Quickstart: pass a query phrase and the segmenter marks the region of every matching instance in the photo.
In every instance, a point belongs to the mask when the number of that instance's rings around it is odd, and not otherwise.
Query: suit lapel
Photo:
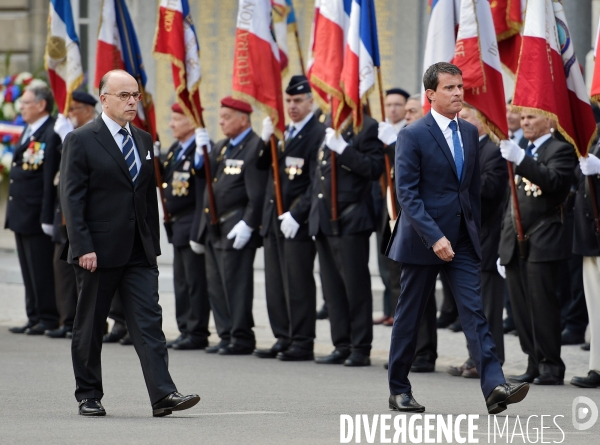
[[[235,159],[239,153],[248,142],[253,135],[253,131],[250,131],[246,137],[236,146],[233,149],[228,159]]]
[[[146,166],[148,159],[147,160],[148,151],[144,145],[142,139],[139,134],[137,128],[130,124],[130,127],[135,145],[137,149],[140,160],[140,165],[138,178],[136,180],[134,186],[136,189],[142,182],[142,175],[144,175],[146,170],[145,166]]]
[[[455,162],[449,147],[445,138],[442,132],[437,123],[433,117],[430,111],[425,117],[427,125],[429,126],[430,132],[438,144],[451,166],[453,170],[456,177],[458,178]]]
[[[110,154],[126,176],[131,180],[131,176],[123,154],[121,150],[118,146],[108,128],[100,116],[96,119],[94,131],[96,134],[96,138],[106,151]]]
[[[287,156],[291,155],[293,151],[302,145],[300,142],[305,138],[306,138],[314,124],[315,118],[314,114],[313,116],[290,142],[288,146],[285,147],[285,155]]]
[[[177,170],[181,164],[187,160],[189,160],[190,154],[194,154],[196,145],[194,140],[187,148],[184,152],[182,157],[177,160],[175,160],[169,165],[165,171],[165,175],[163,179],[165,181],[172,176],[173,172]],[[178,145],[172,150],[174,156]]]

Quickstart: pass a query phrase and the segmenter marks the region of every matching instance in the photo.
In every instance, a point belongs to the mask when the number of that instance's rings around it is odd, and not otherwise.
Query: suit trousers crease
[[[583,257],[583,276],[585,295],[589,317],[590,339],[590,352],[589,369],[600,373],[600,320],[597,315],[600,313],[600,257]]]
[[[49,236],[42,233],[31,235],[15,233],[16,246],[25,289],[26,312],[29,321],[34,324],[44,322],[50,327],[58,327],[59,319],[56,303],[53,266],[54,244]]]
[[[174,274],[175,308],[177,324],[180,332],[197,342],[205,340],[210,334],[208,327],[210,314],[210,305],[208,296],[205,261],[205,254],[195,254],[190,246],[173,246],[174,256],[173,266]]]
[[[480,262],[467,232],[461,223],[461,230],[457,244],[454,248],[455,256],[451,262],[438,265],[422,265],[404,264],[401,279],[402,292],[397,307],[395,321],[393,328],[388,374],[391,394],[405,393],[412,391],[408,375],[416,347],[417,337],[417,326],[422,319],[439,271],[445,275],[455,298],[459,314],[473,360],[481,377],[480,382],[483,394],[486,398],[496,386],[506,382],[497,356],[494,342],[484,313],[481,294]]]
[[[100,360],[105,322],[109,312],[113,296],[118,288],[122,302],[129,333],[140,361],[147,389],[152,405],[176,389],[168,370],[168,357],[165,338],[162,328],[162,312],[158,300],[158,266],[129,264],[122,267],[112,268],[99,268],[93,273],[74,265],[78,281],[82,284],[78,302],[72,341],[72,356],[77,386],[75,396],[78,401],[90,398],[102,398],[103,392]]]
[[[74,322],[77,303],[77,283],[74,268],[69,264],[60,258],[65,244],[55,243],[54,248],[54,255],[53,260],[55,283],[56,304],[60,315],[62,325],[67,327],[72,328]]]
[[[316,244],[319,260],[324,299],[328,306],[332,340],[336,349],[346,350],[350,349],[366,355],[370,354],[373,336],[372,311],[372,297],[370,273],[368,266],[369,254],[369,237],[365,235],[348,235],[336,237],[329,237],[319,234],[316,238]]]
[[[270,323],[274,336],[279,340],[307,350],[313,351],[316,325],[316,286],[313,273],[316,250],[315,243],[311,240],[298,241],[288,240],[277,234],[271,229],[264,239],[264,249],[266,284],[266,300]]]
[[[561,379],[564,379],[565,365],[561,358],[561,313],[560,304],[557,294],[557,278],[561,261],[543,262],[531,262],[521,259],[516,249],[512,258],[506,266],[506,282],[513,311],[513,315],[522,350],[528,357],[527,373],[550,374]]]
[[[218,335],[222,341],[228,342],[251,348],[255,347],[256,342],[253,330],[254,324],[252,312],[253,298],[253,265],[256,248],[245,248],[238,250],[216,249],[209,237],[205,243],[206,267],[210,305],[212,310]]]

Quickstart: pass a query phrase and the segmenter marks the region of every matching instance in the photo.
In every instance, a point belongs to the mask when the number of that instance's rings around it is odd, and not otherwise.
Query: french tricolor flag
[[[362,128],[363,116],[362,104],[369,92],[374,88],[376,80],[375,67],[380,67],[380,62],[375,11],[375,6],[373,0],[352,0],[349,28],[347,34],[347,41],[344,59],[344,64],[340,80],[345,96],[345,101],[352,109],[352,114],[354,125],[354,131],[358,132]]]
[[[79,40],[75,30],[70,0],[51,0],[49,8],[48,31],[45,59],[45,67],[47,71],[51,87],[60,113],[64,114],[68,111],[71,99],[71,93],[83,83],[83,74],[79,44]]]
[[[599,21],[594,47],[594,56],[595,62],[592,80],[591,91],[591,98],[598,103],[600,100],[600,60],[598,60],[600,43],[600,23]]]

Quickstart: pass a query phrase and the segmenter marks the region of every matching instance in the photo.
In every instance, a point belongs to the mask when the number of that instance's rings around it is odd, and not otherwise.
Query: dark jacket
[[[496,263],[498,256],[498,248],[500,240],[502,218],[506,198],[508,175],[506,162],[501,156],[499,147],[491,140],[489,136],[485,136],[479,143],[480,154],[481,194],[481,230],[480,235],[482,255],[482,271],[497,271]]]
[[[282,153],[280,143],[278,150],[278,164],[284,213],[290,211],[291,215],[300,225],[298,232],[292,240],[301,241],[309,239],[308,228],[308,220],[311,202],[311,179],[314,174],[318,150],[323,141],[325,133],[325,127],[314,115],[300,131],[284,148]],[[269,169],[269,174],[263,212],[262,225],[260,233],[264,238],[270,230],[275,230],[279,236],[283,236],[279,228],[281,223],[277,220],[277,211],[272,164],[272,159],[270,145],[261,152],[258,161],[258,167],[264,170]],[[301,173],[297,173],[296,164],[291,171],[288,164],[299,163],[292,158],[302,159]],[[276,220],[277,224],[273,224]]]
[[[60,151],[61,139],[54,131],[55,118],[49,117],[39,129],[32,135],[30,139],[16,148],[9,177],[9,195],[6,212],[5,227],[17,233],[24,234],[42,234],[41,224],[53,224],[56,194],[55,178],[60,162]],[[38,154],[33,157],[39,162],[35,165],[23,158],[27,150],[29,156],[36,150]]]
[[[345,141],[349,144],[341,155],[337,155],[337,187],[338,217],[341,235],[369,234],[375,229],[377,224],[371,195],[372,181],[379,179],[384,170],[383,145],[377,136],[378,128],[377,122],[369,116],[365,116],[362,130],[356,135],[351,127],[342,134]],[[316,169],[313,173],[311,206],[309,218],[309,234],[314,237],[320,232],[327,236],[332,236],[331,219],[331,150],[323,145],[319,148]]]
[[[94,122],[85,125],[68,134],[64,142],[61,170],[60,190],[61,204],[65,216],[68,236],[68,254],[65,258],[71,263],[76,263],[79,256],[92,252],[96,252],[99,268],[122,267],[130,259],[137,227],[148,262],[152,265],[156,265],[156,258],[160,253],[158,204],[157,200],[152,138],[149,134],[130,124],[131,133],[139,154],[141,166],[134,186],[123,154],[100,115]]]
[[[596,236],[596,230],[588,177],[583,175],[578,165],[575,173],[578,186],[577,192],[575,197],[573,249],[574,254],[585,256],[600,256],[600,248]],[[600,209],[600,175],[596,175],[591,177],[594,185],[597,203]],[[600,147],[596,146],[589,152],[596,155],[600,154]]]
[[[215,248],[222,249],[233,249],[234,239],[227,239],[227,235],[236,224],[243,219],[250,228],[254,229],[251,239],[244,248],[255,248],[260,247],[262,239],[259,233],[262,220],[262,214],[268,171],[258,169],[257,164],[258,157],[261,151],[266,149],[265,143],[252,130],[238,145],[234,147],[226,158],[225,155],[230,139],[225,139],[216,143],[210,155],[211,169],[213,181],[213,189],[219,229],[218,233],[210,229],[210,218],[208,192],[204,192],[203,209],[198,235],[196,241],[204,243],[207,235],[211,236],[211,240]]]
[[[537,160],[527,155],[520,164],[514,168],[517,183],[517,193],[523,229],[525,234],[535,229],[529,236],[529,247],[528,262],[543,262],[563,260],[570,257],[572,248],[569,235],[564,224],[564,210],[562,206],[569,194],[572,182],[574,168],[577,162],[573,146],[550,138],[537,149]],[[508,199],[505,208],[499,252],[502,265],[506,265],[512,259],[517,239],[517,233],[513,218],[512,199]],[[531,194],[527,196],[524,178],[541,188],[542,194],[536,197]],[[539,225],[542,218],[544,223]]]

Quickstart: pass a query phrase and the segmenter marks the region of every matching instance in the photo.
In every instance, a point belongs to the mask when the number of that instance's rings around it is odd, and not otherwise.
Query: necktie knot
[[[120,134],[124,137],[125,137],[125,138],[129,136],[129,133],[126,128],[122,128],[117,132]]]
[[[454,132],[456,132],[458,127],[456,121],[452,120],[449,124],[450,129]]]

